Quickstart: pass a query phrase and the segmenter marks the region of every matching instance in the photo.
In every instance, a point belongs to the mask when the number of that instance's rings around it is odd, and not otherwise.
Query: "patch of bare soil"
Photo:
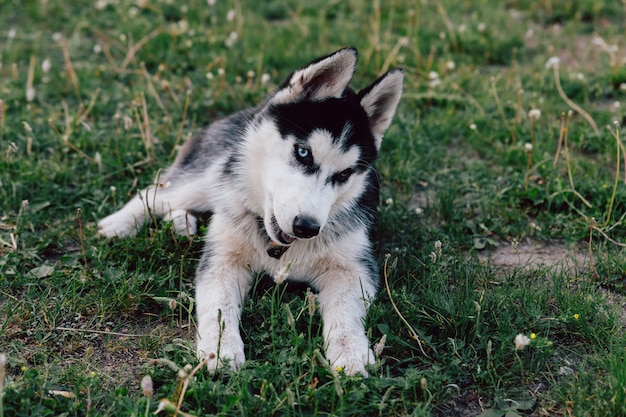
[[[479,258],[481,262],[488,263],[496,268],[513,269],[527,269],[534,270],[544,268],[571,274],[576,275],[586,272],[589,267],[589,258],[587,252],[576,248],[569,248],[562,242],[554,242],[542,243],[528,240],[515,245],[504,243],[492,250],[484,251],[479,254]]]

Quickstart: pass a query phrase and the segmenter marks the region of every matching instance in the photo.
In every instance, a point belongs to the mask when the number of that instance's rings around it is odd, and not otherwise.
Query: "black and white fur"
[[[211,212],[212,216],[196,278],[197,328],[197,351],[200,358],[207,358],[210,371],[225,365],[237,368],[244,363],[244,346],[239,329],[243,301],[255,272],[264,271],[274,276],[283,276],[289,264],[289,279],[306,282],[316,289],[322,316],[326,355],[334,369],[343,369],[346,373],[367,375],[365,367],[374,361],[363,323],[367,306],[377,290],[379,278],[369,238],[379,199],[378,182],[373,166],[379,152],[383,135],[389,126],[401,95],[403,79],[402,69],[391,70],[357,94],[348,86],[356,67],[357,51],[347,47],[315,61],[291,74],[275,92],[254,108],[238,112],[205,128],[182,147],[174,163],[160,179],[161,185],[145,189],[118,211],[98,222],[99,233],[104,236],[131,236],[153,216],[172,221],[174,229],[181,234],[196,233],[196,213]]]

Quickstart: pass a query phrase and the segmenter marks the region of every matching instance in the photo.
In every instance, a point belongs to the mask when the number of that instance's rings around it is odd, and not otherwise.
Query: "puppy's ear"
[[[376,146],[379,150],[383,135],[389,126],[393,117],[402,93],[403,80],[404,76],[402,69],[395,69],[388,72],[358,94],[361,105],[368,116],[370,125],[376,141]]]
[[[294,102],[305,100],[320,101],[330,98],[340,98],[348,85],[354,73],[358,57],[357,49],[352,48],[344,48],[330,55],[317,59],[305,67],[292,73],[282,84],[277,92],[271,100],[274,104]]]

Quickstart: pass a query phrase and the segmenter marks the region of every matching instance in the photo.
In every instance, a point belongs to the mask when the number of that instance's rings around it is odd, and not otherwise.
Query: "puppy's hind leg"
[[[180,234],[184,234],[188,230],[195,233],[195,217],[190,215],[193,219],[188,226],[181,222],[181,216],[183,221],[186,221],[187,211],[182,209],[174,209],[175,215],[169,214],[178,204],[180,190],[174,187],[170,188],[166,186],[155,186],[143,190],[118,211],[106,217],[98,222],[98,233],[103,236],[108,237],[126,237],[136,235],[140,228],[153,217],[158,219],[168,215],[175,224],[175,230]],[[177,223],[180,227],[177,228]]]

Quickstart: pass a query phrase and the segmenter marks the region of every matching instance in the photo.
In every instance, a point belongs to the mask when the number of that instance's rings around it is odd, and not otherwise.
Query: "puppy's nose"
[[[310,217],[302,216],[298,216],[294,219],[293,226],[293,232],[297,238],[301,238],[305,239],[314,237],[318,235],[320,230],[320,226],[316,219]]]

